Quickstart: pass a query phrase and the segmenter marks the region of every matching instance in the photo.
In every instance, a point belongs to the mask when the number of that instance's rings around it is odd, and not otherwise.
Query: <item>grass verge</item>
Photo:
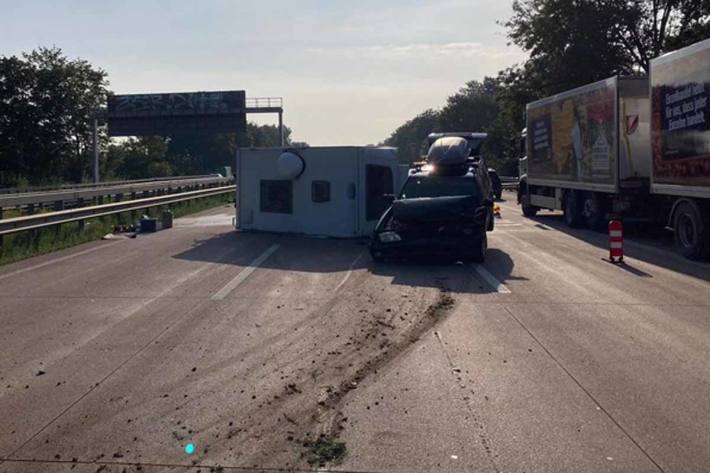
[[[11,263],[24,259],[77,245],[83,243],[97,240],[113,230],[114,225],[134,223],[143,213],[160,218],[158,207],[135,211],[135,217],[131,212],[127,212],[105,217],[86,219],[82,230],[78,222],[32,231],[27,231],[4,236],[0,248],[0,265]],[[233,194],[228,193],[222,195],[193,200],[171,205],[171,209],[175,218],[195,213],[227,203],[233,200]]]
[[[308,464],[323,468],[329,463],[337,465],[343,461],[347,453],[346,444],[343,442],[332,439],[325,438],[321,438],[313,442],[309,442],[307,446],[309,450]]]

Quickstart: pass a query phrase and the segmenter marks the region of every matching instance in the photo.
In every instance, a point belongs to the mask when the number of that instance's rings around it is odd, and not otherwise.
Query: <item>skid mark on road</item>
[[[276,251],[277,251],[280,246],[279,244],[273,244],[254,260],[222,288],[211,297],[212,300],[222,300],[242,283],[267,259]]]

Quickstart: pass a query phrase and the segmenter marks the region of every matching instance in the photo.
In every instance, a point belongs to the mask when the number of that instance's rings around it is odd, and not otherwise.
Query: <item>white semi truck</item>
[[[519,201],[526,216],[534,216],[539,209],[563,210],[565,222],[572,227],[601,228],[611,217],[631,221],[651,221],[661,223],[674,232],[676,245],[682,254],[693,259],[710,255],[710,90],[710,39],[653,59],[649,78],[613,77],[528,104],[524,139],[525,155],[520,161]]]

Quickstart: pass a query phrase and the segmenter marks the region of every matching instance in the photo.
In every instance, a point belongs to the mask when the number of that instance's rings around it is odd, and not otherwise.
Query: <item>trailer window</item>
[[[312,181],[311,192],[312,190],[312,201],[316,203],[329,202],[330,200],[330,181],[325,181],[320,180],[318,181]]]
[[[390,205],[391,200],[387,195],[393,195],[393,177],[391,169],[385,166],[371,165],[366,165],[366,221],[378,220],[386,208]]]
[[[291,180],[260,180],[260,208],[261,212],[274,213],[291,214],[293,210],[293,189]]]

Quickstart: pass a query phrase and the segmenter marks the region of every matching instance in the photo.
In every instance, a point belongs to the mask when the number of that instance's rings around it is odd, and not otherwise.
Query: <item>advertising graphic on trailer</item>
[[[708,100],[710,96],[710,49],[706,49],[695,54],[665,62],[661,61],[652,65],[651,81],[652,91],[652,138],[654,181],[658,183],[705,186],[710,185],[710,104]]]
[[[543,100],[529,105],[527,111],[528,149],[533,151],[528,156],[530,170],[537,176],[560,180],[614,184],[616,170],[615,119],[616,81],[612,79],[593,84],[585,89]]]

